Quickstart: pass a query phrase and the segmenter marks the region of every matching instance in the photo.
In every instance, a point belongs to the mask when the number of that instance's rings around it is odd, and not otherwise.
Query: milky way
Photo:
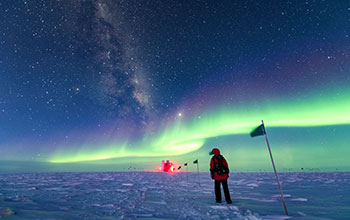
[[[90,86],[93,91],[91,91],[91,98],[99,104],[103,106],[104,110],[109,109],[112,116],[116,116],[120,119],[129,119],[134,118],[133,123],[139,127],[147,123],[150,107],[152,103],[150,92],[147,84],[144,79],[146,73],[142,63],[139,60],[138,52],[139,53],[137,39],[133,36],[135,32],[130,25],[130,18],[121,8],[123,4],[111,1],[83,2],[76,2],[70,12],[73,17],[77,19],[77,24],[73,29],[73,33],[80,37],[74,42],[83,51],[82,56],[89,56],[94,64],[92,69]]]

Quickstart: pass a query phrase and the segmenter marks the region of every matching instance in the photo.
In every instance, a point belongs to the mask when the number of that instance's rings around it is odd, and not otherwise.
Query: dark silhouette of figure
[[[211,178],[215,180],[215,191],[216,201],[217,203],[221,203],[221,189],[220,185],[222,184],[224,192],[226,203],[231,205],[232,201],[230,197],[227,181],[229,172],[228,164],[224,157],[220,154],[220,150],[216,148],[213,148],[209,155],[213,155],[210,162],[210,168]]]

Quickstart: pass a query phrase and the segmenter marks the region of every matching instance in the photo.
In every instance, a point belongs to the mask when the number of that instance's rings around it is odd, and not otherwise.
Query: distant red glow
[[[168,160],[166,162],[163,160],[160,168],[159,169],[160,172],[164,172],[171,173],[178,172],[175,167],[174,164],[175,163],[173,163]]]

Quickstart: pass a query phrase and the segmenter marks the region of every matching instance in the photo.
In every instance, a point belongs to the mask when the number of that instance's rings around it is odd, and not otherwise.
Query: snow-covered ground
[[[285,215],[273,173],[231,173],[229,181],[229,187],[232,198],[234,204],[228,205],[224,202],[220,204],[215,203],[213,183],[208,173],[180,173],[171,174],[165,173],[139,172],[117,172],[113,173],[48,173],[26,174],[6,174],[0,175],[0,219],[23,219],[27,220],[38,219],[58,220],[67,219],[87,219],[91,220],[96,219],[201,219],[288,219]],[[350,219],[350,173],[281,173],[280,177],[291,219]]]

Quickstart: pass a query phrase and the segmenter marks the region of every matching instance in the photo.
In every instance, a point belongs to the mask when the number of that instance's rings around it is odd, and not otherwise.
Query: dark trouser
[[[215,180],[215,190],[216,202],[221,202],[221,194],[220,183],[222,183],[223,188],[226,202],[232,202],[230,196],[228,187],[227,180]]]

